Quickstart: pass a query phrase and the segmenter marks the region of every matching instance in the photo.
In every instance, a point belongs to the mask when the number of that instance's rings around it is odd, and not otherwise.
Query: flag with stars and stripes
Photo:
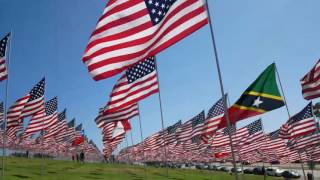
[[[29,93],[30,96],[22,112],[21,117],[21,118],[26,117],[33,115],[42,110],[44,110],[45,106],[44,105],[44,101],[45,83],[45,78],[44,78],[34,86]]]
[[[108,114],[112,113],[136,103],[145,98],[159,91],[158,83],[157,79],[156,64],[154,57],[150,57],[134,66],[128,69],[122,77],[118,80],[111,93],[109,101],[105,109],[104,114]]]
[[[95,29],[90,38],[82,59],[94,80],[99,80],[107,78],[119,73],[147,58],[153,56],[181,40],[202,27],[208,23],[207,14],[203,0],[113,0],[109,0],[102,15],[99,20]]]
[[[281,126],[280,131],[279,137],[286,139],[291,139],[299,137],[304,136],[317,130],[317,124],[313,115],[312,102],[310,102],[304,109],[295,115],[290,118],[285,124]]]
[[[106,108],[101,108],[99,109],[99,113],[95,120],[96,123],[99,128],[101,128],[105,125],[103,124],[114,121],[120,121],[130,119],[139,114],[138,105],[136,102],[135,104],[133,104],[123,108],[111,113],[104,113],[105,109]]]
[[[25,133],[30,135],[30,134],[43,130],[47,130],[47,129],[52,127],[55,123],[57,123],[58,118],[57,107],[58,102],[57,101],[57,97],[55,97],[45,103],[45,108],[33,115],[25,131]]]
[[[224,115],[224,105],[223,98],[222,98],[219,100],[210,108],[205,121],[204,126],[203,133],[205,136],[209,136],[214,134],[218,129],[218,126]],[[226,98],[226,94],[224,97]]]
[[[165,140],[166,140],[166,144],[170,144],[175,142],[177,141],[176,138],[176,133],[179,127],[181,126],[182,122],[181,120],[176,123],[168,127],[167,126]]]
[[[303,77],[300,81],[302,88],[302,94],[305,99],[308,100],[314,99],[320,97],[320,59],[319,59],[315,66]]]
[[[179,129],[178,129],[176,133],[177,141],[180,142],[185,142],[192,139],[192,137],[202,134],[203,126],[204,121],[205,117],[204,111],[202,111],[202,112],[195,116],[191,119],[181,125]]]
[[[60,113],[59,112],[57,119],[57,123],[53,124],[46,135],[43,137],[46,139],[48,139],[56,135],[61,131],[65,129],[66,129],[67,125],[66,118],[66,109],[63,109],[65,110]]]
[[[7,60],[7,51],[8,43],[10,38],[10,34],[11,33],[7,34],[4,38],[0,40],[0,81],[2,81],[6,79],[8,75],[7,72],[6,62]]]

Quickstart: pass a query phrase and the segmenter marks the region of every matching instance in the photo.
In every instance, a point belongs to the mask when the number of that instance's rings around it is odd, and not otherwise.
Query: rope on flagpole
[[[208,2],[205,2],[208,15],[208,19],[210,28],[212,43],[214,50],[215,60],[219,78],[220,87],[221,93],[223,100],[225,115],[228,129],[230,129],[230,122],[228,109],[227,104],[225,97],[224,86],[223,87],[222,74],[220,68],[218,54],[216,45],[215,40],[214,32],[212,23],[211,18],[209,6]],[[231,133],[228,133],[229,135],[230,144],[233,162],[233,166],[235,170],[235,179],[238,180],[239,180],[239,176],[238,176],[236,160],[234,150],[233,143],[231,135]]]
[[[160,83],[159,79],[157,63],[156,57],[154,57],[155,61],[156,71],[158,86],[159,91],[158,94],[160,109],[161,118],[162,132],[163,139],[164,143],[164,148],[163,146],[164,152],[164,163],[165,163],[167,179],[169,178],[168,168],[167,161],[167,153],[166,142],[164,130],[165,130],[164,123],[163,113],[161,97]]]
[[[141,145],[142,147],[142,162],[144,162],[144,167],[145,179],[147,179],[147,169],[145,155],[145,147],[143,138],[142,125],[141,121],[140,108],[139,103],[138,105],[138,118],[140,130]]]
[[[5,179],[4,174],[5,176],[5,169],[4,171],[5,165],[4,159],[6,155],[6,151],[5,147],[7,138],[7,115],[8,93],[9,75],[9,68],[11,56],[11,50],[12,44],[13,30],[10,31],[9,43],[9,47],[7,51],[8,52],[7,65],[6,69],[7,71],[7,75],[5,91],[5,99],[3,107],[4,118],[3,120],[4,126],[3,137],[2,154],[2,179]]]
[[[283,97],[285,105],[289,119],[291,119],[291,117],[289,109],[287,103],[286,96],[285,96],[283,88],[280,77],[277,66],[276,67],[276,62],[275,64],[275,68],[279,83]],[[298,153],[300,161],[301,167],[303,172],[304,180],[307,180],[306,177],[305,171],[302,159],[301,158],[300,152],[298,150]]]

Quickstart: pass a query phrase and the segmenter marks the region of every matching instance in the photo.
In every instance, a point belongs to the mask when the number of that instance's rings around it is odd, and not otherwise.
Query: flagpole
[[[5,147],[6,143],[6,139],[7,135],[6,136],[7,130],[7,116],[8,92],[9,74],[9,68],[11,56],[11,50],[12,44],[13,30],[11,30],[9,40],[9,49],[6,51],[8,51],[7,66],[6,68],[7,72],[7,77],[5,87],[5,99],[3,107],[4,108],[3,113],[4,111],[4,125],[3,138],[2,155],[2,179],[4,179],[4,175],[5,171],[4,172],[5,164],[4,159],[6,155],[6,151]]]
[[[145,179],[147,179],[147,169],[146,165],[145,152],[145,148],[143,138],[142,125],[141,121],[140,108],[138,103],[138,118],[140,130],[140,134],[142,149],[142,154],[143,152],[142,159],[143,157],[142,161],[144,162]]]
[[[130,156],[128,152],[128,145],[129,147],[128,143],[128,139],[127,135],[128,135],[126,132],[125,137],[126,144],[127,158],[127,164],[130,164]]]
[[[163,131],[165,130],[164,123],[163,113],[161,97],[160,82],[158,72],[158,70],[156,56],[154,56],[155,61],[156,71],[158,86],[159,91],[158,94],[160,109],[161,118],[162,132],[165,132]],[[167,152],[166,143],[165,134],[163,133],[163,137],[164,145],[164,161],[166,168],[166,170],[167,180],[169,176],[168,172],[167,157]]]
[[[280,77],[277,66],[276,65],[275,63],[275,68],[279,83],[281,90],[284,100],[285,105],[289,119],[291,119],[291,117],[289,109],[287,103],[286,96],[285,96],[283,88]],[[300,152],[298,152],[299,157],[301,166],[303,172],[304,180],[306,180],[306,176],[304,167],[303,162],[301,158]]]
[[[218,54],[216,45],[215,40],[214,32],[212,23],[211,18],[209,6],[209,5],[207,1],[205,2],[208,15],[208,19],[209,23],[211,36],[213,48],[214,48],[215,61],[218,73],[220,86],[220,89],[223,100],[225,115],[228,129],[230,129],[230,125],[229,114],[226,99],[224,98],[225,94],[224,89],[222,78],[222,74],[220,68]],[[232,154],[233,163],[232,161],[235,172],[235,179],[238,180],[239,180],[237,169],[236,160],[234,152],[233,144],[232,140],[231,133],[227,133],[229,134],[230,145]]]

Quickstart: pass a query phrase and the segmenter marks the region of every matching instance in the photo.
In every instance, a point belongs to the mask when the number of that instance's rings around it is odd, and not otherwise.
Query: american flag
[[[61,142],[69,140],[75,133],[75,118],[72,119],[72,120],[67,123],[67,127],[65,127],[65,129],[60,131],[56,138],[58,142]]]
[[[25,131],[26,134],[29,135],[39,131],[48,129],[49,128],[54,124],[57,123],[57,115],[58,117],[57,110],[57,106],[58,102],[57,101],[57,97],[55,97],[45,103],[45,108],[33,115]]]
[[[176,133],[178,129],[181,125],[182,124],[181,120],[171,126],[167,127],[166,132],[167,130],[165,138],[166,140],[166,144],[170,144],[176,142]]]
[[[42,110],[45,108],[44,103],[45,82],[45,78],[44,78],[34,86],[29,93],[30,97],[24,108],[22,112],[21,117],[22,118],[33,115]]]
[[[204,125],[203,134],[208,135],[212,135],[217,131],[218,127],[219,124],[224,115],[224,103],[222,98],[218,101],[210,108],[205,121]]]
[[[95,120],[96,123],[99,128],[101,128],[102,127],[104,123],[115,121],[119,121],[123,120],[130,119],[139,114],[138,105],[139,104],[135,103],[128,106],[114,112],[110,113],[105,113],[105,108],[101,108],[99,109],[99,113]]]
[[[147,59],[128,69],[124,75],[118,80],[111,93],[110,98],[105,110],[105,113],[111,113],[134,104],[147,97],[159,91],[158,83],[157,78],[155,57],[151,57]]]
[[[190,120],[182,124],[178,131],[177,132],[177,141],[180,142],[185,142],[189,140],[194,136],[196,136],[200,134],[202,134],[204,120],[205,118],[204,111],[203,111],[197,115]]]
[[[229,145],[230,143],[229,134],[234,135],[236,131],[236,130],[235,126],[230,126],[230,128],[227,127],[222,129],[219,129],[215,135],[214,134],[212,142],[211,146],[214,148],[217,148]]]
[[[24,109],[30,97],[30,96],[28,93],[27,95],[22,97],[15,101],[15,103],[11,106],[10,107],[7,114],[7,128],[9,128],[18,126],[21,122],[22,118],[21,119],[23,109]]]
[[[125,137],[125,133],[123,133],[115,137],[111,137],[113,136],[113,132],[116,127],[116,123],[118,122],[107,122],[109,123],[105,123],[103,127],[103,143],[104,147],[103,151],[105,155],[105,156],[109,156],[114,150],[122,141]]]
[[[211,146],[214,148],[222,147],[225,146],[230,145],[229,133],[230,134],[231,132],[231,136],[233,144],[233,145],[239,149],[242,146],[258,140],[264,136],[262,130],[262,126],[261,121],[260,119],[253,122],[248,125],[237,130],[236,130],[234,126],[232,126],[229,128],[225,128],[217,131],[217,133],[213,138],[213,140]]]
[[[125,70],[129,67],[146,58],[153,56],[187,36],[207,24],[207,13],[202,0],[112,0],[107,3],[102,16],[100,18],[94,31],[91,36],[83,57],[83,61],[88,68],[88,70],[95,80],[99,80],[110,77]]]
[[[313,115],[312,102],[310,102],[304,109],[295,115],[290,118],[285,124],[281,126],[280,131],[280,137],[286,139],[291,139],[306,135],[313,132],[317,130],[317,125]]]
[[[294,139],[290,141],[289,142],[290,148],[296,149],[297,150],[306,149],[308,147],[319,146],[320,144],[320,136],[319,132],[315,132],[301,137],[299,138]]]
[[[2,81],[6,79],[8,75],[7,70],[6,64],[7,48],[10,37],[10,33],[8,34],[4,37],[4,38],[0,40],[0,81]]]
[[[320,60],[318,60],[318,61],[314,67],[303,77],[300,81],[302,88],[302,92],[303,96],[306,100],[310,100],[315,98],[320,97]]]
[[[67,127],[66,114],[66,108],[65,110],[58,114],[58,123],[57,121],[56,125],[49,129],[48,134],[47,134],[43,137],[46,139],[48,139],[56,135],[61,131]]]

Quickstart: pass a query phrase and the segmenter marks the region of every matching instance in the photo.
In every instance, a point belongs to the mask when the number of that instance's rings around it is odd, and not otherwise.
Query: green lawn
[[[38,159],[14,158],[6,158],[5,175],[5,180],[19,179],[52,180],[72,180],[95,179],[120,180],[141,180],[145,179],[145,174],[149,180],[159,180],[166,179],[166,168],[145,168],[137,166],[120,165],[110,164],[96,164],[94,163],[80,164],[67,161],[45,160],[45,166],[43,175],[41,177],[40,169],[42,160]],[[172,180],[225,180],[234,179],[231,175],[221,172],[210,171],[191,170],[169,169],[169,179]],[[263,176],[246,175],[244,176],[240,175],[241,179],[250,180],[256,180],[263,179]],[[268,176],[267,180],[272,180],[272,178]]]

